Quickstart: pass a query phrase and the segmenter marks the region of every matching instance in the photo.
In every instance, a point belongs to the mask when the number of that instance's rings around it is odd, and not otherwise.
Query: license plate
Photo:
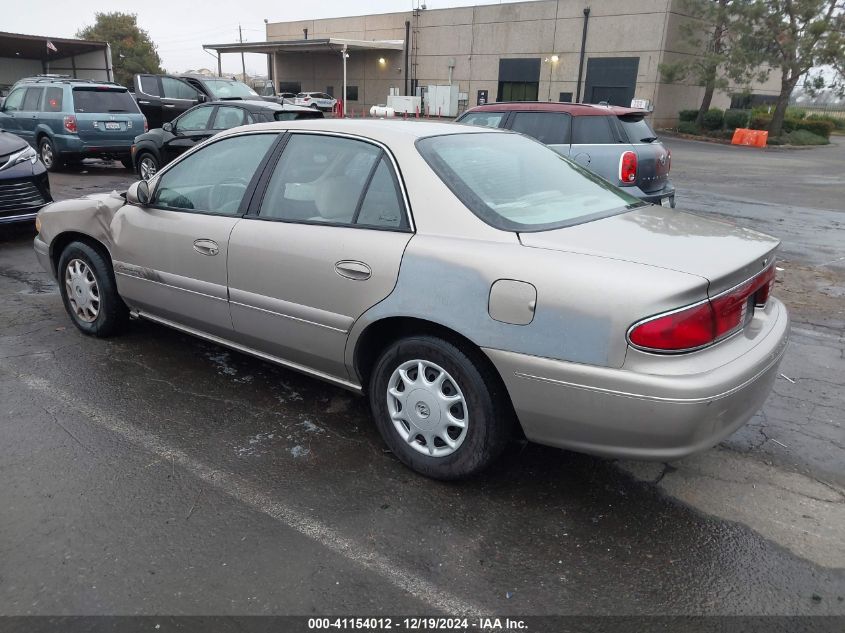
[[[667,197],[663,198],[662,198],[660,202],[662,207],[671,207],[671,198]]]
[[[120,130],[121,128],[120,123],[116,122],[105,122],[105,129],[110,130]]]

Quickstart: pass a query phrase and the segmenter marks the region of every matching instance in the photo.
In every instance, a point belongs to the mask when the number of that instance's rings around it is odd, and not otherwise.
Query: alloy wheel
[[[155,160],[148,156],[144,156],[141,160],[139,166],[140,177],[144,180],[148,180],[154,176],[157,172],[157,166]]]

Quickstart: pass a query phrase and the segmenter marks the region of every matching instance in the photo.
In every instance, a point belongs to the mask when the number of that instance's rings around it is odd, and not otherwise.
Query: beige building
[[[686,0],[538,0],[536,1],[266,24],[266,43],[206,45],[222,53],[244,51],[268,53],[268,70],[280,91],[322,91],[340,97],[342,90],[342,49],[346,46],[348,106],[356,114],[374,104],[385,103],[392,88],[398,94],[417,94],[428,85],[456,85],[461,109],[485,101],[518,100],[605,102],[630,106],[632,99],[644,100],[654,111],[655,125],[673,124],[680,109],[698,107],[704,88],[687,83],[662,83],[659,65],[696,54],[681,37],[680,23],[691,18],[683,13]],[[777,95],[776,81],[754,87],[754,94]],[[730,92],[717,94],[713,106],[726,108],[731,104]]]

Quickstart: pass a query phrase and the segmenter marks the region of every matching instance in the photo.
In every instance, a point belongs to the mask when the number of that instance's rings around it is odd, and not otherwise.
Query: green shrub
[[[797,131],[801,130],[806,131],[818,136],[828,139],[835,128],[835,124],[829,121],[821,120],[806,119],[796,121],[793,126],[793,130]]]
[[[776,146],[784,145],[788,143],[788,139],[786,136],[774,137],[769,136],[767,140],[767,145]]]
[[[724,121],[725,126],[729,131],[737,128],[745,128],[749,120],[749,112],[745,110],[729,110],[725,112]]]
[[[682,122],[695,122],[698,114],[698,110],[681,110],[679,113],[679,120]]]
[[[786,118],[802,120],[807,116],[807,110],[797,107],[792,106],[787,108],[786,113]]]
[[[771,115],[762,113],[752,114],[748,125],[750,129],[759,130],[767,130],[770,124],[772,119]]]
[[[703,127],[709,130],[716,130],[722,128],[724,121],[724,111],[717,108],[712,108],[706,112],[703,119]]]
[[[824,145],[829,144],[829,140],[824,137],[803,129],[798,129],[785,135],[785,137],[790,144],[798,146],[819,145]]]
[[[825,121],[829,122],[833,124],[835,129],[841,130],[845,129],[845,117],[840,118],[829,115],[823,114],[811,114],[806,117],[805,121]]]
[[[678,132],[685,134],[698,135],[700,132],[698,128],[694,122],[686,121],[681,121],[678,125]]]
[[[722,139],[732,139],[734,134],[734,130],[721,129],[719,130],[712,130],[706,132],[706,136],[713,138]]]

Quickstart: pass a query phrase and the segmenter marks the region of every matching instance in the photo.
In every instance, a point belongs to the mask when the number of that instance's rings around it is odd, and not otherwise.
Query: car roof
[[[232,133],[241,133],[246,130],[294,130],[334,132],[360,136],[385,143],[413,142],[420,138],[443,135],[464,134],[512,134],[510,131],[456,124],[451,122],[440,122],[397,119],[364,119],[316,118],[291,121],[263,123],[234,128]]]
[[[564,112],[576,116],[621,116],[635,114],[644,116],[648,114],[646,110],[607,105],[560,102],[522,102],[498,102],[477,106],[467,110],[466,112],[485,112],[535,111]]]
[[[239,106],[254,111],[264,110],[281,111],[308,112],[314,112],[313,109],[302,106],[298,106],[290,104],[281,104],[274,102],[256,99],[224,99],[210,101],[203,103],[204,106],[215,105],[230,105]]]
[[[60,83],[70,85],[82,85],[95,87],[116,88],[127,90],[126,87],[114,82],[82,79],[59,75],[55,76],[45,75],[22,78],[14,83],[13,87],[18,87],[22,85],[46,85]]]

